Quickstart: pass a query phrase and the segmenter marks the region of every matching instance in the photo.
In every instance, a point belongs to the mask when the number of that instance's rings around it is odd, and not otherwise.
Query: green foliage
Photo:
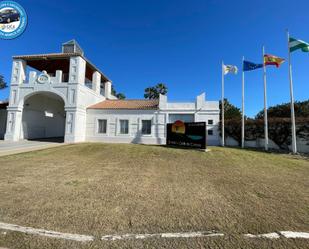
[[[7,83],[5,81],[3,76],[1,74],[0,76],[0,89],[3,89],[7,87]]]
[[[121,93],[117,93],[117,92],[113,85],[112,84],[111,91],[112,95],[118,98],[119,99],[125,99],[126,98],[125,94]]]
[[[271,107],[269,107],[267,111],[268,115],[268,126],[269,138],[273,140],[281,149],[287,149],[289,144],[291,143],[291,112],[290,103],[286,103],[278,105]],[[305,140],[309,140],[309,100],[305,101],[295,101],[294,106],[296,121],[296,131],[297,137]],[[264,109],[257,114],[255,119],[255,123],[262,123],[264,122]],[[264,132],[264,128],[263,124],[256,130],[256,137],[263,136]]]
[[[158,94],[156,92],[154,87],[149,87],[145,89],[144,92],[144,98],[147,99],[153,99],[158,98]]]
[[[117,93],[115,96],[119,99],[124,99],[127,97],[122,93]]]
[[[228,101],[228,99],[224,99],[224,109],[225,133],[225,137],[231,137],[233,138],[240,143],[241,139],[241,113],[240,109]],[[219,130],[221,137],[222,135],[221,131],[222,127],[221,125],[222,113],[222,103],[221,99],[219,103],[220,113],[220,119]]]
[[[241,112],[239,108],[232,104],[226,99],[224,99],[224,113],[225,119],[229,120],[230,119],[241,119]],[[220,119],[221,121],[222,113],[222,104],[221,99],[219,103],[220,113]]]
[[[237,119],[239,118],[235,119],[226,119],[224,120],[225,128],[225,139],[228,137],[230,137],[234,139],[240,144],[241,142],[241,119]],[[221,121],[220,124],[219,129],[220,131],[222,137],[221,129],[222,129],[221,125]]]
[[[115,96],[117,95],[115,94],[117,94],[115,89],[113,85],[111,87],[111,94]]]
[[[289,145],[291,144],[291,123],[290,118],[269,118],[268,121],[268,135],[271,140],[278,145],[280,149],[287,150]],[[245,119],[245,140],[253,141],[259,138],[264,138],[264,119]],[[225,137],[231,137],[236,140],[240,145],[241,141],[241,120],[232,119],[228,120],[225,120]],[[297,118],[296,121],[296,131],[297,137],[309,141],[309,118]]]
[[[167,86],[163,83],[158,83],[155,87],[155,88],[159,94],[166,95],[168,90]]]
[[[280,149],[287,150],[289,145],[291,144],[291,129],[290,106],[291,105],[288,103],[283,104],[268,108],[268,134],[270,139],[279,146]],[[309,101],[304,101],[302,102],[295,102],[296,126],[296,133],[298,138],[309,141]],[[264,111],[260,111],[254,119],[245,118],[245,140],[255,140],[259,138],[264,138]],[[231,137],[240,143],[241,143],[241,112],[238,113],[235,108],[240,110],[232,105],[234,111],[230,114],[226,114],[225,121],[225,137]],[[229,105],[228,101],[225,102]]]
[[[268,117],[271,118],[290,118],[291,114],[290,103],[285,103],[283,104],[278,105],[271,107],[269,107],[267,111],[268,113]],[[304,117],[309,117],[309,100],[305,100],[307,101],[296,101],[294,104],[295,115],[297,118]],[[264,110],[262,110],[256,115],[256,119],[263,119],[264,117]]]
[[[163,83],[159,83],[153,87],[149,87],[145,89],[144,94],[144,98],[147,99],[158,99],[160,95],[160,94],[165,95],[167,94],[168,90],[167,86]]]

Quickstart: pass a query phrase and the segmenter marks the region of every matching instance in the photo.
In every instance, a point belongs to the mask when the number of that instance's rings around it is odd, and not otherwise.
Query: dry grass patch
[[[244,233],[265,233],[284,230],[309,231],[309,161],[281,155],[236,149],[211,148],[210,153],[153,146],[85,143],[65,146],[0,158],[0,221],[10,223],[64,232],[94,235],[98,236],[107,234],[173,232],[184,231],[218,230],[232,236],[230,244],[244,243],[249,247],[255,243],[240,239],[238,235]],[[0,237],[0,246],[7,246],[5,242],[10,244],[26,238],[25,236],[12,234]],[[191,248],[206,247],[208,239],[183,240],[185,245],[196,245]],[[302,242],[289,242],[280,239],[279,244],[283,248],[304,248]],[[55,240],[35,238],[30,240],[36,242],[33,248],[41,243],[50,243]],[[175,240],[156,242],[157,247],[180,243]],[[213,243],[224,246],[229,244],[225,239],[214,239]],[[131,242],[133,248],[140,244],[152,246],[151,242]],[[109,247],[120,245],[110,242],[94,242]],[[58,249],[64,243],[68,248],[68,242],[52,242],[59,244]]]

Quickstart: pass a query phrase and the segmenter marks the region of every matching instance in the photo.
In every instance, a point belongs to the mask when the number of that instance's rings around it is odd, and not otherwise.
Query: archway
[[[60,141],[62,142],[64,137],[65,131],[65,117],[64,102],[62,98],[55,93],[47,92],[39,92],[26,97],[24,100],[23,112],[22,117],[22,125],[21,136],[23,139],[27,139]]]

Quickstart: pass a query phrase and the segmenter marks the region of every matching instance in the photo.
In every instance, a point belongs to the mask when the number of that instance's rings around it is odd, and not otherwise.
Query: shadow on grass
[[[295,158],[308,159],[309,161],[309,153],[301,153],[293,154],[292,152],[284,150],[269,149],[267,152],[264,148],[259,148],[249,147],[243,148],[236,146],[224,146],[226,147],[218,146],[207,146],[207,148],[206,150],[202,149],[198,149],[192,148],[182,147],[166,145],[155,145],[143,144],[144,146],[153,147],[169,148],[174,149],[188,151],[192,151],[207,152],[205,151],[213,147],[215,148],[228,149],[233,149],[241,151],[254,152],[270,154],[282,155],[286,155],[291,156]]]
[[[139,144],[142,145],[149,147],[154,147],[167,148],[181,150],[187,151],[191,151],[206,152],[206,150],[209,148],[207,147],[206,149],[190,148],[186,147],[182,147],[167,145],[162,145],[146,144]]]

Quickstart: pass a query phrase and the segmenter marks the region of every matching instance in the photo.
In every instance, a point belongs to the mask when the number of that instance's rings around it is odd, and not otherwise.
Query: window
[[[213,125],[213,120],[208,120],[208,124],[211,125]]]
[[[208,130],[208,135],[211,135],[209,136],[213,135],[213,130]]]
[[[142,134],[145,135],[150,135],[151,133],[151,120],[142,120]]]
[[[107,120],[99,119],[98,122],[98,133],[102,134],[106,134],[107,128]]]
[[[129,121],[127,120],[120,120],[120,134],[128,134],[129,126]]]

